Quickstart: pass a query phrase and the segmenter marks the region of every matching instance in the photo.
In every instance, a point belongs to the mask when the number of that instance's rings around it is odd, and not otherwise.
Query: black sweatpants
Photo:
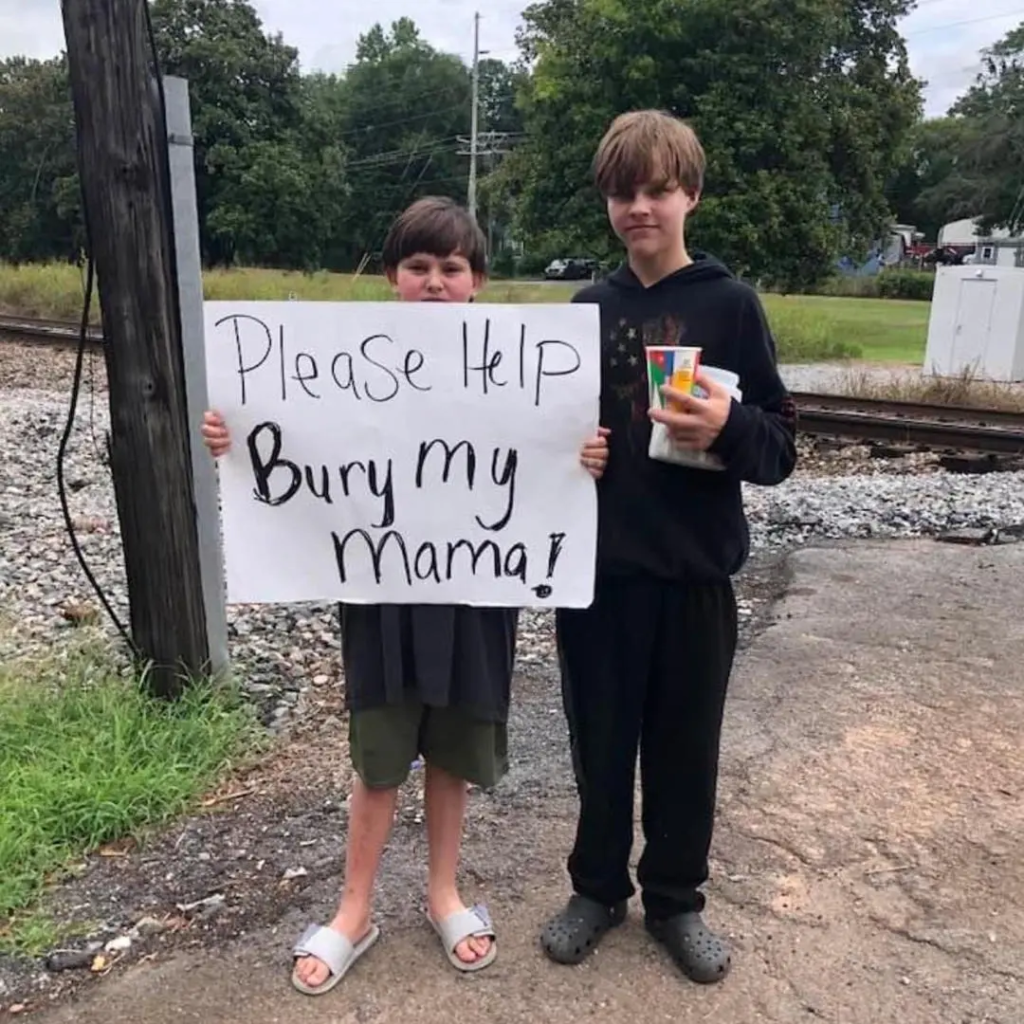
[[[640,752],[642,820],[645,843],[637,874],[647,915],[663,919],[684,911],[704,909],[700,887],[707,879],[716,797],[720,736],[725,698],[737,641],[737,613],[732,583],[689,585],[641,578],[598,580],[595,603],[587,610],[563,610],[558,613],[558,640],[564,701],[580,803],[576,842],[567,864],[575,891],[607,905],[629,898],[635,892],[627,871],[633,838],[634,786],[638,747]]]

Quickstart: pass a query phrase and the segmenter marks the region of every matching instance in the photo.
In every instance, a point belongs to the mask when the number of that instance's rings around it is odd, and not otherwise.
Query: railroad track
[[[81,327],[77,322],[13,316],[0,313],[0,338],[8,338],[14,340],[26,340],[45,344],[64,345],[77,343]],[[102,344],[103,339],[101,328],[91,327],[87,333],[87,342],[94,345]]]
[[[865,398],[823,393],[795,392],[793,396],[799,412],[799,428],[801,433],[832,438],[879,442],[955,452],[978,452],[994,455],[1024,456],[1024,412]],[[76,344],[80,327],[75,322],[0,315],[0,337],[57,345]],[[87,336],[89,344],[102,345],[103,339],[100,328],[91,328]]]
[[[1024,455],[1024,412],[852,397],[832,394],[798,393],[793,394],[799,412],[799,429],[802,433],[827,437],[886,442],[893,444],[958,452],[982,452],[987,454]]]

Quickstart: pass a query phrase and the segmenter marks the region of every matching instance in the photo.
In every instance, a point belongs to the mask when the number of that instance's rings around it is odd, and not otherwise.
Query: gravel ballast
[[[66,414],[72,354],[23,345],[0,348],[0,605],[3,617],[0,657],[40,653],[80,629],[112,630],[73,555],[62,518],[56,487],[56,453]],[[979,534],[1024,525],[1024,472],[963,476],[946,473],[925,456],[893,461],[869,458],[862,448],[823,454],[802,443],[805,459],[792,479],[778,488],[746,488],[754,554],[785,549],[817,538],[902,537],[974,530]],[[279,723],[301,709],[305,693],[337,682],[339,633],[333,606],[312,604],[293,606],[234,606],[229,609],[231,654],[250,693],[263,708],[267,722]],[[83,388],[66,468],[71,512],[85,557],[119,615],[127,619],[127,600],[112,483],[104,454],[108,399],[99,379],[94,387]],[[531,611],[523,616],[520,658],[524,666],[553,656],[550,615]]]

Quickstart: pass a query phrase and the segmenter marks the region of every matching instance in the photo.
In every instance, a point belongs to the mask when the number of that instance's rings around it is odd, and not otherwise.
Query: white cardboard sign
[[[598,308],[588,304],[518,305],[416,303],[206,302],[205,337],[210,405],[222,413],[232,435],[232,449],[219,461],[228,602],[339,600],[355,603],[455,603],[498,606],[588,607],[593,596],[597,509],[595,484],[580,463],[580,448],[597,431],[600,369]]]

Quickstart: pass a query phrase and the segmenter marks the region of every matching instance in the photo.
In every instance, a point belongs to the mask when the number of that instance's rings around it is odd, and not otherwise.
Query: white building
[[[965,262],[975,265],[1024,268],[1024,236],[1014,235],[1002,228],[997,228],[986,234],[982,233],[979,218],[957,220],[943,226],[938,235],[938,246],[973,247],[973,253],[965,258]]]
[[[1012,267],[980,266],[943,266],[937,269],[930,317],[924,373],[943,377],[959,377],[966,373],[983,380],[1012,382],[1024,380],[1024,274]]]

